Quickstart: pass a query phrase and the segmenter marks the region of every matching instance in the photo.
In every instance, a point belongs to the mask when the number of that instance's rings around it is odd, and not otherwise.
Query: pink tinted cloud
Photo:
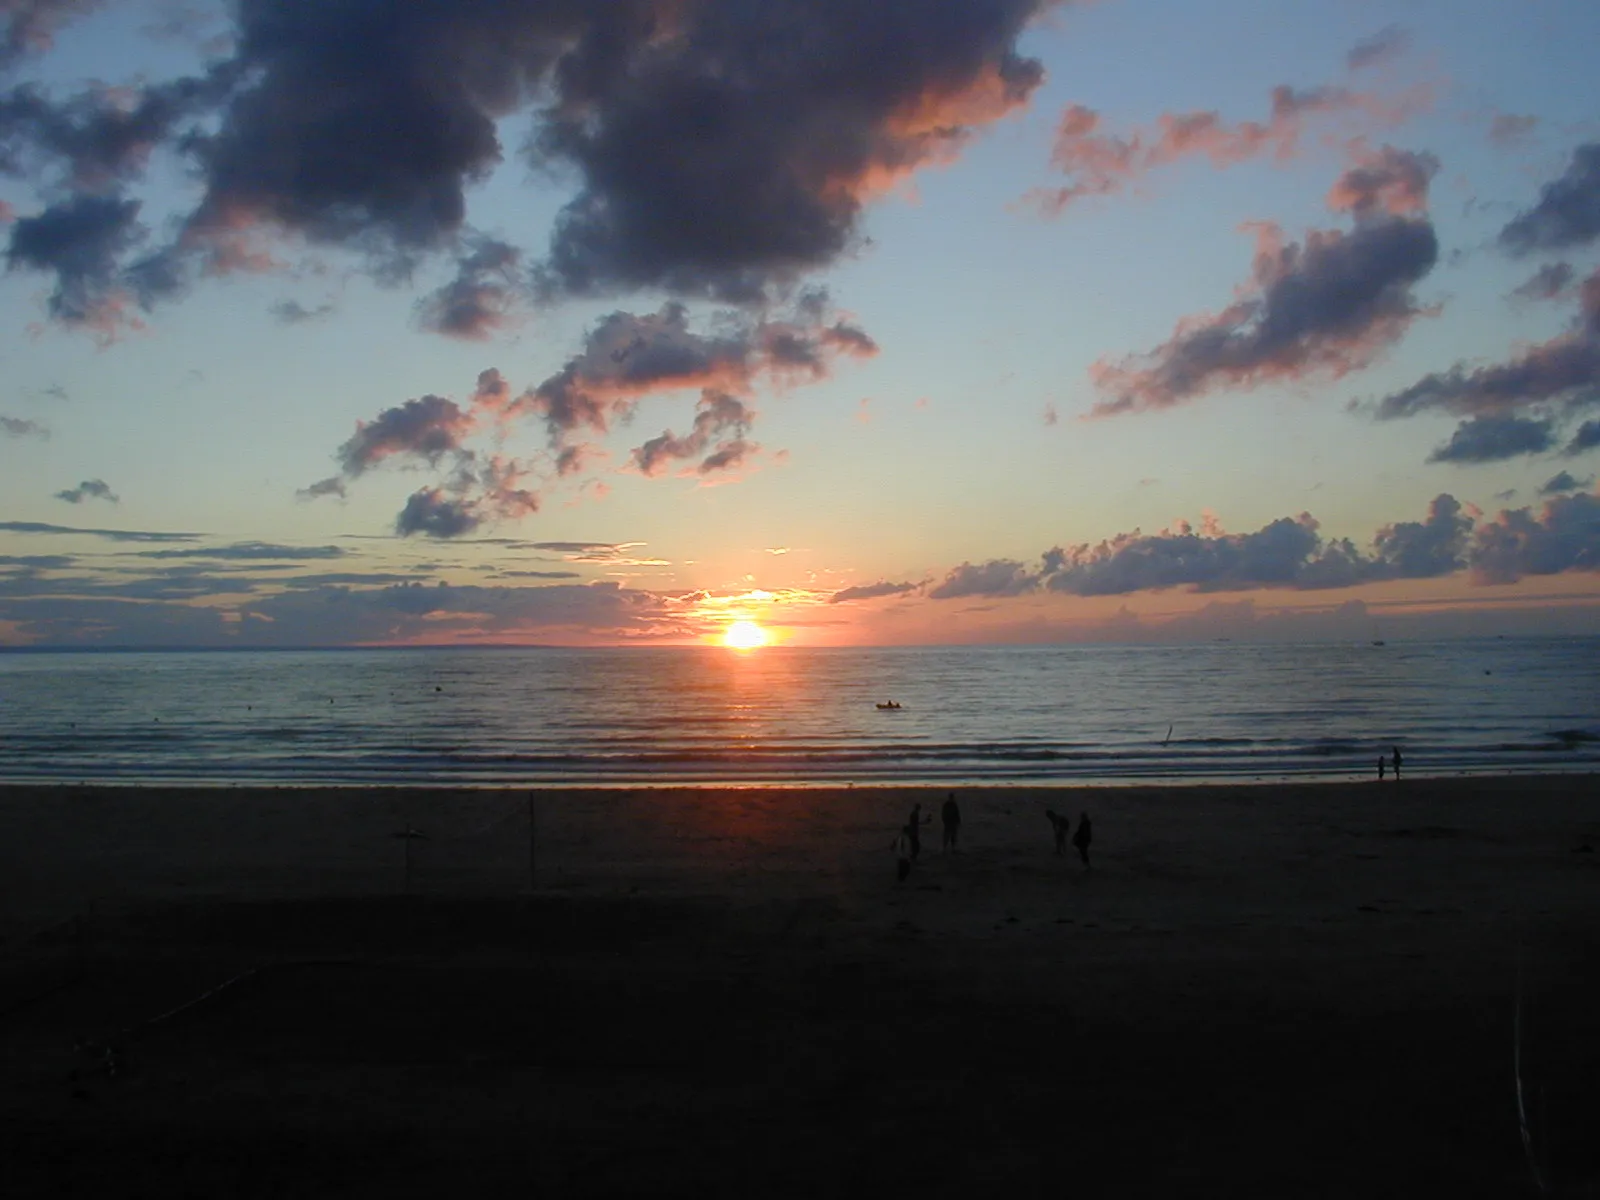
[[[785,387],[827,379],[839,357],[868,357],[877,353],[876,342],[849,321],[827,315],[825,293],[808,293],[784,316],[749,320],[729,317],[706,333],[691,328],[687,308],[673,301],[651,314],[611,313],[590,332],[584,350],[569,360],[562,370],[505,405],[506,414],[535,416],[544,420],[552,449],[559,450],[579,429],[605,435],[616,421],[629,419],[644,396],[693,388],[737,396],[748,395],[762,380]]]
[[[1281,84],[1272,90],[1267,119],[1229,123],[1215,110],[1161,115],[1152,127],[1122,135],[1106,132],[1100,113],[1080,104],[1068,105],[1058,123],[1051,163],[1073,180],[1066,187],[1036,190],[1030,197],[1047,215],[1057,215],[1084,197],[1121,193],[1148,173],[1184,159],[1200,157],[1219,169],[1262,158],[1283,162],[1298,156],[1310,124],[1316,119],[1356,118],[1384,128],[1395,126],[1431,104],[1431,92],[1419,88],[1394,99],[1344,87],[1324,87],[1302,90]]]
[[[1405,151],[1386,144],[1375,151],[1359,144],[1355,149],[1356,162],[1339,177],[1326,198],[1330,209],[1352,213],[1359,218],[1378,213],[1405,215],[1423,212],[1427,209],[1429,184],[1439,168],[1439,160],[1430,153]]]

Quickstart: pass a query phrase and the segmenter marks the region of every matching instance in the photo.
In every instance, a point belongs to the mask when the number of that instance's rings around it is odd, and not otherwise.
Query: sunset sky
[[[719,643],[732,620],[753,620],[781,645],[1344,638],[1600,631],[1600,11],[1594,0],[1096,0],[235,0],[0,0],[0,360],[0,645],[161,646],[466,643]]]

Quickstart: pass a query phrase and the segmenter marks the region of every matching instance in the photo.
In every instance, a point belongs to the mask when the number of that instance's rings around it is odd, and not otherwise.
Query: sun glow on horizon
[[[768,645],[769,635],[761,626],[750,620],[736,620],[729,625],[723,635],[723,646],[741,650],[749,650]]]

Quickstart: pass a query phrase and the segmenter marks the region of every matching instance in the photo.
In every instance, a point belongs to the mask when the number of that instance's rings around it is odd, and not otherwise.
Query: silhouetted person
[[[890,846],[896,855],[897,881],[903,883],[909,876],[913,862],[912,848],[915,843],[912,825],[907,825],[902,829]]]
[[[943,828],[943,837],[942,848],[958,852],[958,840],[961,817],[954,793],[951,793],[940,809]]]
[[[906,828],[910,841],[910,857],[914,863],[920,856],[920,825],[926,822],[931,823],[931,816],[924,819],[921,813],[921,806],[919,802],[913,808],[910,814]]]
[[[1387,757],[1380,754],[1377,761],[1378,778],[1382,782],[1385,778],[1385,772],[1387,761]]]
[[[1392,762],[1394,775],[1397,781],[1401,778],[1402,758],[1400,748],[1396,745],[1393,749]]]
[[[1052,827],[1054,838],[1055,853],[1059,855],[1064,854],[1070,830],[1070,819],[1065,816],[1059,815],[1050,810],[1046,810],[1046,815]]]
[[[1090,864],[1089,849],[1092,840],[1091,823],[1086,812],[1080,814],[1080,819],[1077,830],[1072,839],[1074,845],[1077,849],[1083,863],[1087,868]]]

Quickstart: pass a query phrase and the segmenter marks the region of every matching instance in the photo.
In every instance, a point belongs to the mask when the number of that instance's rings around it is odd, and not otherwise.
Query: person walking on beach
[[[1080,818],[1077,830],[1072,839],[1074,845],[1077,849],[1081,859],[1086,868],[1090,866],[1089,849],[1092,839],[1091,824],[1089,815],[1085,812],[1080,814]]]
[[[905,830],[909,837],[911,861],[915,862],[920,857],[920,825],[924,823],[931,823],[931,816],[924,819],[921,812],[921,806],[919,801],[912,809]]]
[[[961,817],[954,793],[950,793],[941,810],[943,833],[942,849],[958,853],[958,840]]]
[[[1398,746],[1393,746],[1392,762],[1394,775],[1397,781],[1401,778],[1402,758],[1401,752]]]
[[[1378,779],[1382,782],[1385,778],[1385,771],[1387,760],[1386,756],[1380,754],[1377,761]]]
[[[1046,815],[1051,824],[1053,832],[1055,852],[1058,856],[1064,854],[1070,830],[1070,818],[1057,814],[1051,810],[1046,810]]]
[[[914,826],[908,825],[903,827],[890,846],[896,857],[897,882],[904,883],[911,872],[913,860],[913,848],[916,840],[913,832]]]

